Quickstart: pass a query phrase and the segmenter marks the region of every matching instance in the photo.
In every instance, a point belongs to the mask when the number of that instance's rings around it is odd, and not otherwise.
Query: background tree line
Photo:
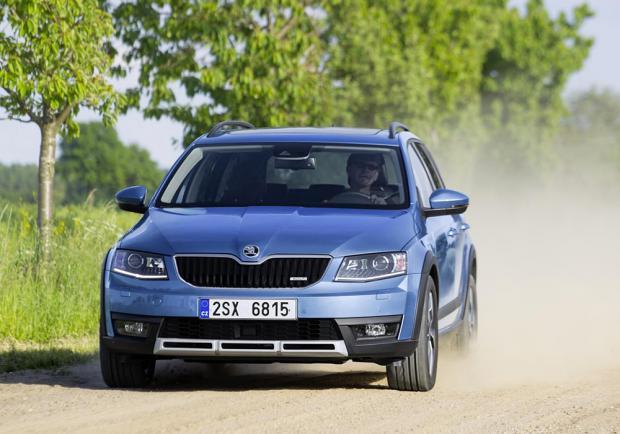
[[[123,187],[131,185],[145,185],[150,193],[154,192],[164,173],[151,158],[148,152],[134,144],[128,146],[122,143],[115,129],[96,122],[79,124],[80,134],[79,138],[64,138],[59,145],[60,155],[56,166],[58,178],[55,184],[54,199],[58,204],[101,203],[112,201],[115,193]],[[33,164],[19,165],[4,165],[0,163],[0,199],[12,202],[37,203],[37,166]]]

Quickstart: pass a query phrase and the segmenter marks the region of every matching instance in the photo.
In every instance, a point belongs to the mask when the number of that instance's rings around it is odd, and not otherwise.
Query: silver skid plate
[[[154,349],[154,355],[179,356],[228,356],[251,357],[261,356],[270,357],[323,357],[346,358],[348,354],[344,341],[274,341],[218,340],[183,339],[175,338],[156,338]]]

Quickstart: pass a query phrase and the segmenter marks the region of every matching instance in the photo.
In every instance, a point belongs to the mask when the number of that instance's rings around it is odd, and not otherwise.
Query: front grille
[[[342,338],[338,327],[333,320],[325,319],[302,319],[294,321],[264,320],[203,320],[189,317],[185,318],[165,318],[159,333],[159,337],[164,338],[224,340],[341,340]]]
[[[318,281],[325,271],[329,262],[329,258],[319,257],[296,257],[274,258],[268,259],[260,264],[241,264],[232,258],[226,257],[176,256],[176,262],[178,271],[182,279],[195,286],[206,287],[237,288],[295,288],[308,286]]]

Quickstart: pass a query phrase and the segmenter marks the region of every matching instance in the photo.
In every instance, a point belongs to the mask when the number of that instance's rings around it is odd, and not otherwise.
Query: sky
[[[618,45],[620,44],[620,0],[590,0],[586,1],[596,13],[595,17],[588,20],[583,28],[583,34],[595,37],[595,43],[583,68],[571,77],[566,88],[566,94],[595,87],[608,88],[620,93],[620,58]],[[181,153],[179,142],[182,137],[182,125],[167,119],[155,120],[146,120],[135,110],[118,119],[116,127],[122,141],[126,143],[135,143],[149,151],[152,157],[161,168],[169,168]],[[37,125],[25,124],[14,121],[1,120],[0,125],[0,162],[5,164],[20,163],[37,163],[40,135]],[[545,3],[554,16],[561,11],[568,11],[585,0],[546,0]],[[82,121],[98,120],[95,114],[84,111],[78,115],[77,120]],[[510,4],[522,9],[528,0],[511,0]]]

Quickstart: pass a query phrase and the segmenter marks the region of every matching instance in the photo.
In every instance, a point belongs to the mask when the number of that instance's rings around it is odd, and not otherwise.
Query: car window
[[[348,153],[344,152],[311,152],[310,157],[315,159],[315,169],[311,171],[307,170],[296,170],[276,168],[275,163],[276,159],[272,158],[267,161],[267,183],[286,183],[289,188],[310,188],[311,185],[316,184],[318,179],[323,184],[347,185],[347,174],[345,169],[347,164]]]
[[[274,144],[247,144],[198,147],[190,151],[163,189],[158,201],[158,206],[256,206],[265,205],[328,206],[362,208],[406,208],[408,195],[399,148],[385,146],[294,143],[278,143]]]
[[[415,181],[419,196],[423,206],[426,208],[430,208],[430,203],[429,198],[431,194],[435,189],[421,160],[417,152],[414,150],[412,141],[408,147],[408,151],[412,167],[414,173]]]
[[[420,156],[427,170],[430,177],[434,184],[435,189],[440,188],[444,188],[444,183],[436,164],[430,153],[424,144],[420,142],[414,142],[414,145]]]
[[[191,152],[184,160],[175,172],[175,177],[168,184],[166,191],[161,197],[161,201],[170,202],[179,198],[183,199],[189,181],[193,178],[191,174],[196,167],[196,166],[202,159],[202,152]],[[173,195],[177,196],[173,199]]]

